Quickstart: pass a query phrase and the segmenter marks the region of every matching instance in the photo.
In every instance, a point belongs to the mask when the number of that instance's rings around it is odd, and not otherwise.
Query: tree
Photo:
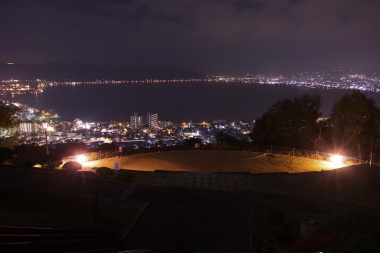
[[[294,146],[306,148],[312,147],[314,138],[318,136],[318,130],[316,121],[321,114],[319,111],[320,107],[320,97],[307,94],[301,97],[291,100],[287,99],[281,100],[277,102],[272,106],[269,109],[262,117],[257,119],[251,136],[252,140],[257,144],[273,145],[290,146]]]
[[[77,171],[82,169],[82,165],[78,162],[74,161],[70,161],[63,164],[62,169],[63,170],[73,171]]]
[[[225,132],[221,130],[219,130],[215,136],[218,144],[234,145],[237,141],[236,138]]]
[[[6,107],[2,101],[0,101],[0,128],[8,128],[12,127],[17,123],[14,119],[13,117],[18,110],[17,109],[13,109],[7,106]]]
[[[45,156],[40,162],[42,168],[51,169],[57,168],[59,166],[63,163],[61,158],[55,155],[48,154],[50,155]]]
[[[358,157],[361,161],[364,152],[369,154],[371,149],[375,129],[379,124],[379,110],[376,106],[374,100],[367,98],[363,93],[358,90],[354,90],[351,94],[347,94],[334,103],[331,113],[332,129],[334,141],[334,146],[337,148],[344,148],[349,151],[350,150],[356,149]]]
[[[10,128],[16,125],[18,123],[17,122],[14,118],[15,113],[19,110],[13,109],[7,106],[1,101],[0,102],[0,146],[5,146],[10,147],[14,140],[14,138],[10,137],[5,137],[1,136],[2,129]]]
[[[3,165],[5,161],[9,160],[10,162],[13,158],[13,155],[14,153],[12,149],[5,147],[0,147],[0,165]]]

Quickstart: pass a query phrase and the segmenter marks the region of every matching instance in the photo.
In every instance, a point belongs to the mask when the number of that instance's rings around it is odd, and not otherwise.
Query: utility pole
[[[43,127],[45,131],[45,135],[46,147],[46,154],[48,157],[49,153],[48,138],[47,132],[48,124],[47,122],[43,122]]]
[[[373,132],[373,136],[372,145],[370,156],[370,167],[372,167],[372,163],[374,162],[374,155],[375,155],[374,153],[375,141],[377,126],[375,123],[373,127],[374,128]]]

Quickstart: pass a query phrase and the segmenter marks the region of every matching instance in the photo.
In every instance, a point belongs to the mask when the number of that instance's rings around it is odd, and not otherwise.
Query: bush
[[[36,162],[30,159],[22,158],[17,158],[15,159],[14,159],[12,163],[13,163],[13,167],[14,166],[17,168],[23,168],[27,169],[32,168],[35,164],[36,166]]]
[[[317,160],[323,160],[323,156],[322,156],[318,154],[309,154],[304,156],[307,158]]]
[[[13,156],[14,153],[12,149],[5,147],[0,147],[0,164],[4,164],[4,162],[8,160],[12,160]]]
[[[77,171],[82,169],[82,165],[78,162],[74,161],[69,161],[71,162],[66,162],[62,167],[63,170],[72,171]]]
[[[100,159],[99,154],[99,152],[92,152],[89,157],[89,161],[92,161]]]
[[[134,175],[132,172],[125,170],[120,170],[116,173],[115,178],[115,179],[123,182],[127,182],[133,179]]]
[[[106,178],[112,176],[114,172],[113,171],[111,168],[105,167],[101,167],[96,169],[96,174],[102,178]]]
[[[360,212],[356,213],[350,213],[338,216],[330,220],[321,226],[315,234],[321,235],[339,232],[340,233],[349,233],[359,235],[371,236],[373,237],[380,238],[380,215],[372,213]]]
[[[61,158],[57,156],[53,155],[47,155],[42,159],[40,163],[42,168],[53,169],[58,167],[63,163]]]
[[[379,241],[380,235],[380,217],[378,214],[370,213],[349,213],[333,218],[320,227],[314,235],[308,238],[304,238],[293,244],[289,250],[290,253],[313,252],[321,251],[331,253],[345,252],[350,253],[373,252],[380,252],[380,245]]]
[[[340,252],[349,253],[360,253],[364,252],[371,253],[380,252],[380,242],[378,239],[370,238],[364,238],[362,239],[345,241],[345,242],[338,243],[335,245],[327,248],[325,252],[332,253],[342,253]]]
[[[333,247],[339,244],[351,241],[356,241],[362,239],[356,235],[345,233],[331,233],[333,234],[320,235],[316,236],[316,235],[310,237],[304,238],[296,242],[289,248],[288,252],[293,253],[316,252],[322,252],[320,251],[326,252],[326,249]]]
[[[286,217],[285,215],[285,211],[283,210],[275,210],[270,213],[270,220],[273,226],[274,225],[281,224],[285,222]]]

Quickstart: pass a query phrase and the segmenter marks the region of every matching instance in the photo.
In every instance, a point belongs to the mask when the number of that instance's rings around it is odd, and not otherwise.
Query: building
[[[29,122],[20,122],[18,130],[23,133],[33,133],[38,132],[39,128],[37,123],[32,121],[27,121]]]
[[[130,116],[130,127],[135,130],[136,129],[140,129],[143,124],[143,116],[139,116],[137,112],[135,112],[133,116]]]
[[[171,121],[158,121],[159,127],[163,128],[167,127],[171,127],[173,126],[173,122]]]
[[[149,112],[148,112],[145,119],[145,124],[151,128],[155,128],[154,129],[159,127],[158,114],[158,113],[151,114],[153,113]]]

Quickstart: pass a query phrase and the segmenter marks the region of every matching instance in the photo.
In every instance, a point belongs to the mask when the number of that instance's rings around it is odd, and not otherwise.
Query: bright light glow
[[[330,159],[332,163],[338,164],[342,163],[342,156],[340,155],[332,155]]]
[[[83,155],[77,155],[76,157],[76,161],[81,164],[84,164],[82,163],[86,162],[87,159],[85,155],[81,154]]]
[[[341,155],[335,154],[337,155],[332,155],[330,158],[331,163],[333,167],[338,168],[343,167],[344,165],[343,161],[343,157]]]

